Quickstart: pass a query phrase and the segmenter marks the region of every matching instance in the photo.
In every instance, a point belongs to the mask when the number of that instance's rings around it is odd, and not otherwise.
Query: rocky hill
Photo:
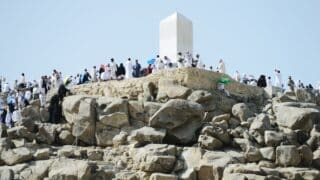
[[[14,128],[7,129],[3,124],[0,128],[0,179],[48,179],[59,180],[82,179],[161,180],[181,179],[186,180],[237,179],[320,179],[320,110],[319,101],[316,96],[303,90],[270,98],[264,89],[245,85],[233,81],[226,86],[231,96],[217,90],[217,83],[222,74],[191,68],[161,71],[143,78],[99,83],[92,83],[71,88],[73,95],[65,97],[62,104],[64,121],[58,124],[48,123],[48,111],[40,107],[39,102],[35,101],[22,110],[22,118]],[[48,96],[48,100],[56,92],[52,91]]]

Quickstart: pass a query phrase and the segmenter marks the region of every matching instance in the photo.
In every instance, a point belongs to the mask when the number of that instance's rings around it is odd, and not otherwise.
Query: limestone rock
[[[33,141],[31,140],[35,139],[35,135],[33,133],[29,132],[27,128],[23,126],[18,126],[11,128],[7,130],[8,137],[12,139],[24,138],[28,140],[29,141]]]
[[[214,126],[208,126],[204,127],[201,131],[201,135],[202,134],[214,137],[216,138],[225,144],[229,144],[231,140],[229,133],[225,130],[220,127]]]
[[[97,145],[100,146],[104,147],[105,146],[112,146],[113,144],[113,139],[116,135],[120,133],[120,129],[115,128],[108,126],[107,126],[100,122],[97,122],[96,125],[96,130],[95,134]]]
[[[154,143],[154,144],[161,143],[166,134],[166,130],[162,129],[157,130],[151,127],[143,127],[143,128],[132,131],[129,137],[128,138],[128,142],[129,140],[130,144],[134,144],[137,148],[137,146],[142,146],[149,143],[151,144]]]
[[[54,143],[56,139],[57,133],[56,128],[57,128],[56,126],[51,124],[46,124],[48,125],[42,125],[40,126],[37,134],[36,133],[36,138],[38,142],[48,144],[50,145]]]
[[[274,161],[276,156],[275,153],[275,149],[272,147],[266,147],[264,148],[260,148],[260,152],[262,156],[263,159],[267,160]]]
[[[235,104],[232,108],[232,114],[236,117],[240,119],[242,121],[247,121],[248,118],[253,116],[254,114],[245,103],[237,103],[239,104]]]
[[[144,108],[144,106],[143,102],[137,101],[129,101],[128,104],[128,109],[130,118],[141,121],[145,122],[146,116]]]
[[[99,161],[103,160],[103,158],[104,154],[102,150],[95,149],[91,149],[87,151],[87,156],[89,160],[94,161]]]
[[[291,166],[296,166],[300,164],[301,160],[301,158],[297,147],[292,145],[287,145],[283,146],[278,146],[276,149],[276,163],[282,166],[286,166],[284,167]]]
[[[8,165],[13,165],[21,163],[30,161],[32,159],[32,155],[30,150],[24,147],[20,147],[22,148],[18,148],[7,150],[8,151],[3,151],[1,155],[1,159]]]
[[[79,106],[74,110],[79,113],[77,113],[73,114],[73,119],[68,122],[73,121],[73,124],[72,135],[83,142],[91,145],[95,144],[95,132],[96,120],[95,99],[91,98],[86,98],[82,100],[81,99]]]
[[[0,170],[0,179],[3,180],[13,180],[14,178],[14,172],[10,169],[3,169],[5,170]]]
[[[198,141],[201,147],[208,150],[215,150],[219,149],[223,147],[223,143],[218,139],[217,138],[205,135],[200,135]]]
[[[170,79],[161,78],[158,83],[158,91],[157,100],[162,101],[168,98],[169,99],[186,99],[189,94],[191,93],[191,89],[188,88],[177,84],[174,80]]]
[[[307,167],[311,165],[313,160],[313,153],[310,147],[306,145],[303,145],[298,148],[298,149],[301,156],[301,165],[306,166],[307,166]]]
[[[128,133],[123,131],[121,131],[118,135],[114,136],[113,140],[111,141],[113,141],[113,145],[116,147],[120,146],[121,145],[125,145],[127,142]]]
[[[150,126],[156,128],[162,128],[167,129],[168,134],[174,142],[184,144],[188,143],[195,139],[195,131],[201,126],[201,122],[204,116],[203,110],[201,105],[190,101],[182,100],[174,99],[176,100],[171,100],[166,103],[150,118],[149,123]]]
[[[154,173],[150,176],[150,180],[178,180],[178,177],[174,175],[159,173]]]
[[[135,148],[130,151],[130,154],[134,161],[134,166],[140,170],[147,172],[156,172],[167,173],[172,171],[174,167],[176,160],[176,148],[175,146],[167,145],[154,144],[150,144],[140,148]]]
[[[205,101],[209,101],[213,99],[213,98],[212,94],[207,91],[199,90],[195,90],[197,91],[194,91],[189,95],[188,100],[196,102],[201,104],[207,102]]]
[[[37,160],[45,160],[49,159],[50,153],[50,149],[48,148],[43,148],[45,149],[41,149],[37,150],[35,154],[34,153],[34,158]]]
[[[55,180],[62,179],[92,179],[94,170],[94,166],[85,161],[78,160],[64,159],[60,159],[56,161],[55,161],[49,169],[48,177]]]
[[[320,112],[319,110],[315,108],[310,108],[296,107],[292,106],[297,104],[291,104],[293,105],[286,103],[281,103],[283,104],[278,104],[274,107],[277,119],[277,122],[280,126],[292,129],[293,130],[300,129],[304,130],[308,132],[312,129],[313,125],[313,123],[317,121],[315,120],[320,118]],[[304,105],[299,105],[302,106]]]
[[[5,124],[1,123],[0,124],[0,138],[8,137],[7,136],[7,128]]]
[[[71,145],[75,142],[75,138],[70,131],[66,130],[64,130],[60,132],[59,137],[60,142],[65,145]]]
[[[108,126],[119,128],[126,126],[129,126],[128,105],[128,101],[127,101],[123,99],[119,99],[111,98],[101,97],[97,99],[98,109],[98,120],[102,123]]]
[[[265,140],[265,144],[268,146],[273,147],[280,145],[280,143],[284,140],[284,136],[281,132],[271,131],[270,131],[266,130],[264,136]]]

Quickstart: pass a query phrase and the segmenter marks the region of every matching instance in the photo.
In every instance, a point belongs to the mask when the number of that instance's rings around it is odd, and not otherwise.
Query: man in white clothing
[[[239,72],[240,71],[236,71],[236,73],[234,75],[234,80],[236,80],[238,82],[242,81],[241,80],[241,76]]]
[[[92,75],[91,74],[92,78],[92,81],[95,82],[98,80],[97,77],[97,73],[96,66],[93,66]]]
[[[172,63],[170,59],[166,56],[164,56],[164,61],[165,69],[170,69],[170,67],[171,69],[170,64],[172,65]]]
[[[282,88],[282,78],[280,70],[276,69],[275,70],[275,86],[278,87]]]
[[[272,87],[272,81],[270,75],[267,79],[267,87]]]
[[[225,64],[221,58],[219,62],[218,71],[219,73],[226,74],[226,69]]]
[[[202,69],[204,68],[203,64],[200,58],[200,56],[198,53],[196,56],[197,68]]]
[[[126,69],[125,74],[125,78],[128,79],[132,78],[133,68],[133,66],[130,58],[129,57],[125,65],[125,71]]]
[[[186,53],[185,63],[185,67],[192,67],[192,63],[193,59],[192,54],[189,52]]]
[[[184,66],[184,61],[185,61],[184,57],[183,57],[181,52],[179,52],[177,58],[177,62],[178,68],[183,68]]]
[[[111,79],[113,80],[117,79],[116,75],[117,69],[117,64],[115,63],[113,58],[111,58],[111,65],[110,69],[111,71],[110,70],[111,74]]]

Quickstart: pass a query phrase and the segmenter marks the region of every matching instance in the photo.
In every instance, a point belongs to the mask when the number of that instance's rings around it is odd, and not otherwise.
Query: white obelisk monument
[[[193,53],[193,26],[192,21],[187,18],[181,14],[177,12],[175,12],[175,13],[161,21],[160,24],[160,41],[159,52],[161,59],[165,56],[169,57],[173,62],[177,62],[177,53],[180,52],[184,55],[188,52]]]

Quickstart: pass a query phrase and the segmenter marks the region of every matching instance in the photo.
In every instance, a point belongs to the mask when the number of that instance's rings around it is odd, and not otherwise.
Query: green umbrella
[[[224,76],[223,76],[219,79],[219,83],[221,83],[226,84],[226,85],[230,83],[231,81],[228,77]]]

